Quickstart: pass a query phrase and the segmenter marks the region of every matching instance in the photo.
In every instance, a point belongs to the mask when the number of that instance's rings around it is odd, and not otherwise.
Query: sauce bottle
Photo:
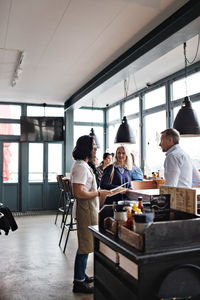
[[[138,207],[141,211],[142,213],[144,210],[144,209],[142,197],[138,197]]]
[[[127,214],[127,218],[125,226],[130,229],[133,230],[133,219],[132,214],[130,210],[128,210]]]

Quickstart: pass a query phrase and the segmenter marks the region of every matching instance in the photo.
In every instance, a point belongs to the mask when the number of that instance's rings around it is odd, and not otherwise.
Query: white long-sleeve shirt
[[[186,187],[190,188],[195,186],[200,185],[200,176],[198,172],[193,165],[193,164],[188,154],[184,152],[181,148],[179,144],[177,144],[173,146],[166,152],[166,158],[164,164],[164,169],[165,185],[172,186],[182,187]]]

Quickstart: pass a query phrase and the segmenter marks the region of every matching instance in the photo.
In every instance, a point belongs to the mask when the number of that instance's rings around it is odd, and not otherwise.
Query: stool
[[[64,176],[62,175],[57,175],[57,178],[56,176],[58,186],[60,193],[58,204],[58,207],[55,219],[55,225],[57,222],[57,220],[59,213],[62,213],[61,227],[61,229],[64,222],[64,218],[66,213],[66,208],[67,202],[65,188],[64,182],[63,180]]]
[[[65,228],[66,230],[67,228],[67,234],[63,250],[63,253],[65,253],[66,248],[70,232],[72,231],[76,231],[78,229],[73,227],[76,226],[76,223],[75,219],[72,214],[73,208],[73,206],[75,202],[75,200],[72,195],[71,188],[71,184],[69,179],[68,182],[69,192],[70,198],[69,203],[64,220],[64,221],[60,238],[59,245],[60,246],[61,244]],[[67,221],[69,215],[70,217],[70,221],[68,224]]]

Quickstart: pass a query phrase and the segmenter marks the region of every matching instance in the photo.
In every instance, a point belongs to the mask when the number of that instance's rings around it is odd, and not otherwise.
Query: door
[[[56,179],[57,174],[62,174],[63,168],[63,143],[46,143],[29,143],[28,148],[28,197],[27,210],[49,210],[57,208],[57,203],[59,195]]]
[[[17,142],[12,142],[8,141],[10,142],[0,142],[0,175],[1,173],[0,180],[0,202],[4,204],[5,206],[9,207],[10,210],[15,211],[19,211],[20,209],[19,192],[19,143]]]

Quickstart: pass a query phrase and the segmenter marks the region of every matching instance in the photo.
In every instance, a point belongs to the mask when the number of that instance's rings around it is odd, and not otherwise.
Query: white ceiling
[[[114,60],[167,18],[188,1],[166,0],[5,0],[0,0],[0,101],[25,102],[55,104],[62,104],[79,89]],[[146,82],[153,82],[177,70],[181,69],[184,65],[181,45],[180,48],[172,51],[130,76],[129,92],[145,87]],[[105,107],[109,100],[109,104],[124,96],[123,80],[94,98],[95,106]],[[20,51],[24,51],[24,58],[21,64],[22,72],[15,84],[12,88],[11,83],[17,60]],[[191,41],[188,50],[195,52],[197,40],[195,36]],[[88,99],[86,105],[92,105]]]

